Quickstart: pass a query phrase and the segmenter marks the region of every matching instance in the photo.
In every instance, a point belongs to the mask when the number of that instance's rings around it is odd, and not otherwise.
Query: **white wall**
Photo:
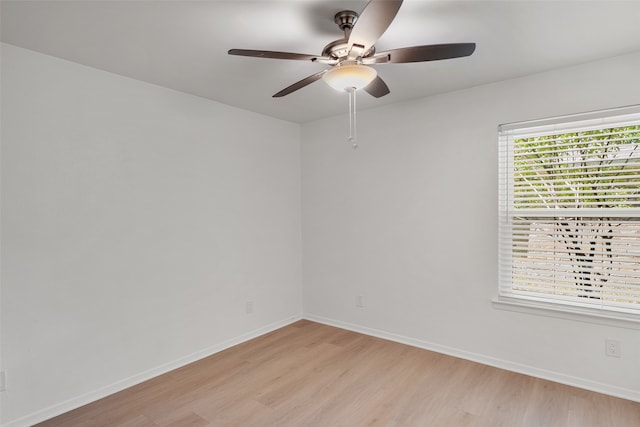
[[[2,369],[7,371],[7,391],[2,393],[2,424],[28,425],[249,337],[298,319],[301,310],[300,213],[300,126],[2,44]],[[255,314],[245,315],[245,302],[255,301]]]
[[[640,53],[603,61],[362,112],[358,112],[359,149],[354,152],[346,141],[349,126],[345,116],[305,124],[302,129],[303,258],[304,310],[308,318],[387,337],[503,367],[640,400],[640,330],[499,310],[490,301],[497,293],[497,128],[499,124],[640,103]],[[604,346],[606,336],[622,342],[622,359],[605,357]],[[365,296],[365,308],[356,308],[356,296]]]

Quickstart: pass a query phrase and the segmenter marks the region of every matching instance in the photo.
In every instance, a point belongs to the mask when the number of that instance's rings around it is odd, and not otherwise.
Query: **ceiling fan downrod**
[[[348,40],[352,29],[356,22],[359,16],[356,12],[349,10],[344,10],[335,14],[334,21],[343,32],[344,30],[345,40]]]

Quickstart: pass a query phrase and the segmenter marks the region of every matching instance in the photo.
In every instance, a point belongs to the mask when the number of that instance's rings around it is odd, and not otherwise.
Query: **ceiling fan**
[[[374,45],[387,29],[395,17],[403,0],[369,0],[361,14],[348,10],[338,12],[333,19],[344,33],[344,37],[328,44],[319,56],[315,55],[263,50],[231,49],[227,54],[252,57],[310,61],[330,65],[331,67],[302,79],[273,95],[273,97],[283,97],[321,79],[336,89],[352,92],[359,89],[363,89],[372,96],[378,98],[390,93],[388,86],[370,65],[377,64],[422,62],[470,56],[475,51],[475,43],[459,43],[426,45],[400,48],[377,53]]]

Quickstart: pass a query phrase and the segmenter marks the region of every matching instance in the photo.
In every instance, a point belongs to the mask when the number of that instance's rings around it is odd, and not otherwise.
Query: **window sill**
[[[613,312],[603,312],[586,308],[574,307],[534,301],[523,300],[497,296],[492,299],[492,304],[494,308],[498,309],[542,316],[558,318],[562,319],[617,327],[640,330],[640,317],[633,314],[629,314]]]

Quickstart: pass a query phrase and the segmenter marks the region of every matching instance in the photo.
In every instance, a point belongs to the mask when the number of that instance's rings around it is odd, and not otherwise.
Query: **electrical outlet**
[[[364,308],[365,306],[365,300],[363,295],[358,295],[356,299],[356,306],[360,308]]]
[[[621,357],[621,346],[619,341],[611,339],[606,339],[605,344],[606,350],[606,354],[607,356],[616,357]]]
[[[6,390],[6,375],[5,371],[1,371],[0,374],[0,392],[2,392]]]
[[[254,302],[252,301],[247,301],[246,304],[245,308],[246,314],[253,314],[254,312]]]

